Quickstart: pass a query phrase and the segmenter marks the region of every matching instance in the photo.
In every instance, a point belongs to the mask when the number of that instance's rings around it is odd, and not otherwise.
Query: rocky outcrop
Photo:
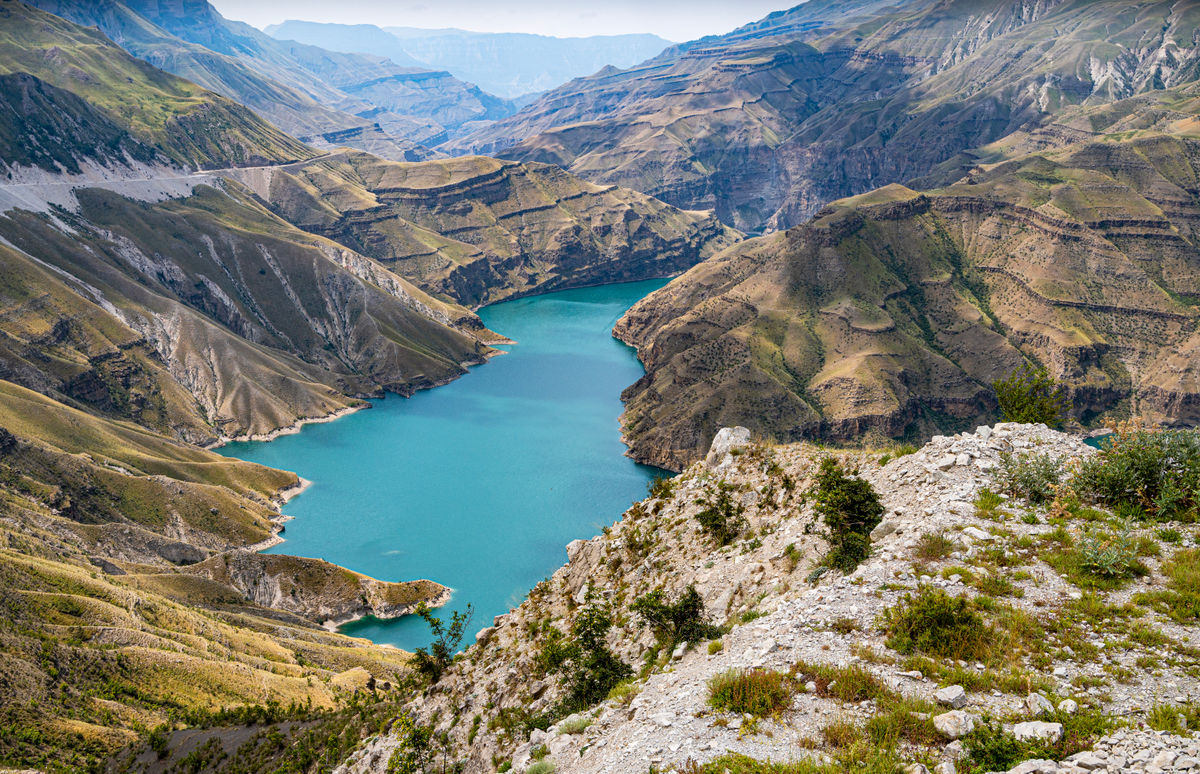
[[[1077,712],[1109,715],[1139,726],[1155,703],[1185,703],[1200,697],[1200,685],[1182,664],[1153,675],[1134,665],[1158,648],[1103,634],[1125,626],[1114,620],[1085,624],[1072,613],[1090,605],[1123,605],[1130,592],[1083,590],[1048,564],[1052,525],[1019,516],[1031,506],[1002,498],[998,512],[984,513],[973,504],[1007,454],[1045,454],[1065,465],[1095,453],[1079,439],[1033,425],[1002,424],[950,437],[936,437],[918,452],[883,463],[870,453],[823,450],[806,445],[714,447],[713,460],[737,451],[720,472],[707,462],[695,464],[675,480],[672,493],[638,503],[599,537],[570,546],[569,561],[515,610],[494,620],[437,686],[405,708],[413,719],[449,735],[448,760],[459,761],[467,772],[489,771],[508,760],[518,773],[543,756],[564,772],[632,771],[650,765],[664,771],[709,762],[729,753],[777,763],[830,760],[838,744],[814,744],[826,728],[852,728],[864,739],[866,722],[881,716],[883,702],[815,679],[821,668],[835,671],[818,680],[844,679],[902,697],[926,741],[899,745],[898,764],[912,763],[907,771],[927,771],[915,756],[951,772],[964,755],[964,744],[952,742],[989,716],[1004,729],[1039,734]],[[929,657],[916,666],[891,648],[883,614],[923,587],[975,599],[1046,633],[1013,645],[1004,666]],[[638,677],[597,706],[540,728],[537,716],[553,707],[567,686],[544,666],[557,632],[567,633],[590,598],[610,605],[615,623],[606,644],[627,663],[646,666]],[[804,492],[823,455],[841,457],[877,490],[886,513],[871,535],[871,557],[848,576],[820,565],[828,544]],[[701,595],[708,620],[728,627],[717,639],[662,650],[628,607],[638,595],[659,588],[671,600],[690,584]],[[1012,771],[1076,771],[1083,761],[1109,772],[1191,752],[1194,742],[1182,736],[1149,734],[1132,728],[1096,735],[1095,752],[1077,755],[1062,764],[1024,764]],[[795,674],[798,685],[786,708],[761,719],[713,708],[709,701],[709,680],[745,669]],[[747,524],[731,547],[715,547],[694,517],[722,487],[743,509]],[[349,759],[342,772],[383,772],[402,741],[385,733]],[[1166,582],[1159,562],[1195,543],[1191,537],[1148,562],[1149,575],[1135,583],[1152,594]],[[1147,611],[1143,621],[1156,636],[1183,643],[1190,629]],[[947,541],[938,559],[923,547],[935,539]],[[1069,518],[1060,529],[1081,534],[1088,527]],[[1148,525],[1134,528],[1133,541],[1154,533]],[[996,555],[1010,557],[1001,567],[988,563]],[[957,708],[937,707],[941,696]],[[1011,667],[1014,680],[1000,677]]]

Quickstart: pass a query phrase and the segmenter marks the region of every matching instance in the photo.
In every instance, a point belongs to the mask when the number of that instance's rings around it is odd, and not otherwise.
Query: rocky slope
[[[618,323],[616,335],[637,347],[649,372],[626,392],[625,434],[635,457],[678,469],[697,457],[719,425],[739,423],[781,440],[809,437],[853,438],[869,432],[895,437],[973,422],[993,411],[991,383],[1027,362],[1039,363],[1069,387],[1076,417],[1087,424],[1109,413],[1131,413],[1158,421],[1194,425],[1199,385],[1192,365],[1198,332],[1196,267],[1200,261],[1194,229],[1197,155],[1190,88],[1091,112],[1044,135],[1018,135],[986,151],[993,163],[975,168],[961,183],[921,193],[897,185],[833,204],[804,226],[737,245],[638,304]],[[1083,123],[1109,132],[1075,144]],[[1012,158],[1012,151],[1037,144],[1065,146]]]
[[[531,592],[529,599],[482,631],[444,679],[407,708],[412,719],[448,736],[448,748],[432,747],[432,766],[464,764],[464,771],[525,770],[536,760],[549,759],[559,772],[657,771],[791,771],[791,761],[832,761],[828,770],[953,771],[978,737],[959,738],[986,717],[998,728],[1021,734],[1068,734],[1073,744],[1056,748],[1068,761],[1024,763],[1011,771],[1182,771],[1195,764],[1195,740],[1137,730],[1148,720],[1200,700],[1194,628],[1156,612],[1155,595],[1169,584],[1177,562],[1194,562],[1195,535],[1177,524],[1173,534],[1137,525],[1121,540],[1136,541],[1145,576],[1114,585],[1097,585],[1064,561],[1096,531],[1119,528],[1088,509],[1054,513],[1020,500],[984,496],[1006,455],[1042,455],[1068,465],[1095,452],[1077,439],[1038,426],[1003,424],[952,437],[935,437],[923,450],[892,460],[861,452],[840,454],[801,444],[775,447],[749,442],[745,429],[721,431],[709,455],[597,537],[568,546],[569,562]],[[820,459],[832,452],[853,466],[878,492],[886,512],[871,534],[871,556],[849,575],[822,567],[826,533],[806,494]],[[1003,645],[964,660],[933,655],[904,657],[888,634],[888,611],[931,589],[971,598]],[[554,710],[569,681],[546,669],[579,620],[598,605],[609,610],[613,624],[604,641],[636,674],[597,706],[566,718]],[[726,627],[712,642],[678,643],[656,638],[629,607],[637,596],[656,589],[673,599],[694,586],[710,621]],[[720,710],[710,703],[711,682],[730,675],[775,673],[794,681],[782,708],[756,716]],[[390,760],[414,760],[412,738],[398,726],[349,759],[343,772],[385,771]],[[730,545],[718,548],[695,518],[725,490],[745,522]]]
[[[447,147],[557,164],[589,180],[632,187],[684,208],[714,208],[723,221],[745,231],[782,229],[801,223],[829,201],[920,176],[963,151],[1038,124],[1067,106],[1113,100],[1195,79],[1197,11],[1192,3],[1161,0],[1086,3],[960,0],[955,2],[861,3],[808,3],[733,33],[688,44],[626,71],[607,70],[556,88],[514,116]]]
[[[316,161],[236,174],[278,213],[304,230],[319,234],[373,259],[437,297],[473,307],[521,295],[586,285],[645,279],[680,272],[740,238],[707,213],[681,211],[631,190],[592,185],[548,165],[508,163],[478,156],[401,165],[353,152],[333,154]]]
[[[76,170],[77,158],[124,161],[126,153],[135,161],[157,160],[170,164],[212,168],[295,160],[314,156],[311,150],[237,104],[155,68],[125,53],[96,30],[82,27],[14,0],[0,2],[0,74],[6,75],[8,95],[14,99],[5,103],[0,160],[6,173],[12,173],[14,164],[34,165],[51,172]],[[61,102],[64,115],[56,109]]]

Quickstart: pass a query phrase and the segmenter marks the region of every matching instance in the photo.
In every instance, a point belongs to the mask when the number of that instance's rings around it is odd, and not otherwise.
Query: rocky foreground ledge
[[[1085,745],[1056,763],[1035,755],[999,770],[1022,772],[1200,771],[1196,744],[1182,727],[1200,696],[1200,652],[1194,627],[1173,621],[1153,600],[1171,592],[1166,571],[1197,544],[1191,526],[1136,522],[1114,537],[1112,516],[1086,507],[1067,515],[994,493],[1007,455],[1074,465],[1096,453],[1078,438],[1035,425],[1002,424],[951,437],[936,437],[921,450],[893,459],[866,452],[832,452],[804,444],[772,447],[751,443],[744,428],[722,430],[707,458],[678,476],[669,491],[636,504],[603,535],[568,546],[569,561],[515,610],[496,619],[437,686],[407,708],[414,719],[448,735],[447,760],[465,760],[465,771],[535,770],[570,772],[696,771],[733,753],[771,762],[845,760],[841,749],[886,727],[900,730],[892,752],[911,773],[963,771],[980,727],[1025,744]],[[875,487],[886,513],[871,534],[871,556],[847,576],[821,564],[830,546],[806,496],[821,458],[839,456]],[[598,599],[606,600],[614,621],[606,643],[637,675],[594,708],[555,720],[566,682],[547,663],[547,653],[568,635],[579,613]],[[889,635],[888,616],[912,597],[932,591],[971,599],[1003,647],[971,661],[901,651]],[[710,621],[729,629],[714,640],[664,648],[629,609],[634,598],[654,589],[675,600],[690,585],[698,591]],[[711,700],[713,679],[748,672],[778,673],[795,686],[783,709],[758,716],[718,709]],[[1122,582],[1092,584],[1078,573],[1080,551],[1137,545],[1137,574]],[[736,541],[718,548],[694,517],[724,493],[746,523]],[[341,768],[348,772],[384,771],[404,739],[395,731],[374,739]],[[1166,720],[1173,733],[1151,730]]]

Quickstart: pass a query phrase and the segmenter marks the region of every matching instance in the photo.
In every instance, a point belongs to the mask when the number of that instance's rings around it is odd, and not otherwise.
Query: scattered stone
[[[1029,693],[1023,701],[1023,708],[1026,713],[1035,717],[1054,712],[1054,706],[1045,696],[1040,693]]]
[[[942,705],[950,707],[954,709],[959,709],[967,704],[967,695],[964,689],[958,685],[953,685],[940,689],[935,692],[935,700]]]

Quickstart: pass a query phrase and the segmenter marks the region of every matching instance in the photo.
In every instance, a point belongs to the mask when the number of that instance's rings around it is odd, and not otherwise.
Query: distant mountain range
[[[424,147],[445,141],[471,122],[501,118],[515,111],[514,105],[444,73],[372,55],[346,54],[311,46],[278,41],[245,24],[225,19],[205,0],[169,4],[146,0],[34,0],[33,5],[82,25],[96,27],[135,56],[244,104],[292,135],[320,147],[348,145],[399,160],[419,160],[433,155]]]
[[[492,93],[509,98],[516,98],[548,90],[575,78],[592,74],[608,66],[627,68],[656,55],[672,43],[655,35],[636,34],[564,38],[518,33],[483,33],[451,28],[437,29],[320,23],[292,20],[265,28],[266,33],[280,40],[293,40],[339,51],[370,53],[403,62],[445,70]]]

